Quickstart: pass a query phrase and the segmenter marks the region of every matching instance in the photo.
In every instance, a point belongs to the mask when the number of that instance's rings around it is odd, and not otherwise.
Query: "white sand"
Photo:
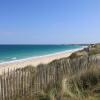
[[[33,57],[34,58],[30,58],[19,60],[13,61],[5,63],[0,63],[0,76],[5,69],[5,72],[9,71],[8,70],[8,69],[11,70],[12,69],[13,70],[14,69],[26,67],[27,65],[31,65],[35,67],[39,64],[42,63],[42,64],[46,64],[56,59],[58,59],[70,56],[73,52],[80,50],[84,49],[83,48],[82,46],[82,48],[71,50],[63,52],[60,52],[55,54],[43,56],[35,58]]]

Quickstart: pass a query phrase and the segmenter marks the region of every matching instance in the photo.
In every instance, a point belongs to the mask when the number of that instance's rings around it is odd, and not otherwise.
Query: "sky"
[[[0,44],[65,44],[76,43],[74,44],[81,43],[95,43],[100,42],[100,0],[0,0]]]

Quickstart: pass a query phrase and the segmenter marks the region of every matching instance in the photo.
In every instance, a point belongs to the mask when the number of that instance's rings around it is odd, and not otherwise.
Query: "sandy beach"
[[[0,76],[5,69],[5,73],[6,71],[7,73],[8,69],[11,70],[19,68],[27,67],[25,66],[31,65],[35,67],[39,64],[46,64],[56,59],[58,59],[70,56],[73,52],[80,50],[84,49],[83,48],[82,46],[82,48],[71,50],[66,51],[53,54],[39,57],[34,58],[33,56],[33,58],[29,58],[15,61],[13,61],[5,63],[0,63]]]

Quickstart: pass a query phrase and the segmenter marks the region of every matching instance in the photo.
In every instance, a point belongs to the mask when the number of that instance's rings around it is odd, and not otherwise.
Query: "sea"
[[[80,45],[0,45],[0,63],[2,63],[18,60],[25,59],[33,57],[38,57],[42,56],[49,55],[53,54],[67,51],[77,49],[83,47]]]

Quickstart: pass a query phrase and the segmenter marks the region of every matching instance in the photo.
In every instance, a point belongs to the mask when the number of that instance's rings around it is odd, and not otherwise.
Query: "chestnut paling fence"
[[[18,70],[9,70],[8,68],[8,72],[4,73],[6,72],[4,71],[2,76],[0,76],[0,100],[13,100],[18,96],[24,96],[30,94],[31,94],[33,85],[32,82],[32,77],[30,71]]]
[[[20,69],[14,70],[16,69],[12,70],[9,70],[9,68],[7,72],[3,71],[3,73],[0,77],[0,100],[16,100],[16,98],[26,96],[32,96],[32,97],[37,95],[39,93],[45,88],[47,87],[44,87],[48,85],[46,84],[49,84],[50,81],[53,80],[52,83],[56,82],[55,81],[55,77],[54,74],[49,74],[47,76],[47,70],[41,71],[41,72],[40,74],[41,67],[40,69],[39,67],[37,72],[31,71],[34,69],[30,67],[29,66],[28,70]],[[50,73],[50,71],[48,72]]]

